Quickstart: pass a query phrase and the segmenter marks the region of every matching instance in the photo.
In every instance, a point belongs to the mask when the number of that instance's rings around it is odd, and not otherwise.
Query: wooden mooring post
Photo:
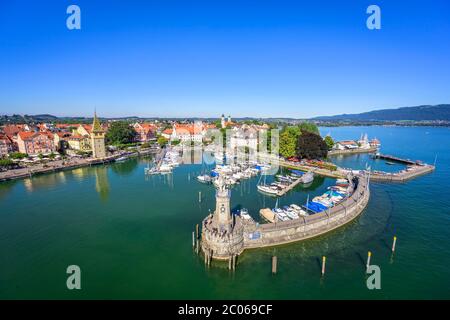
[[[321,274],[323,277],[325,273],[326,261],[326,256],[323,256],[322,259],[322,267]]]
[[[213,253],[212,249],[209,249],[208,262],[208,266],[212,265],[211,264]]]
[[[276,274],[277,272],[277,256],[273,256],[272,259],[272,274]]]
[[[393,238],[392,251],[393,254],[395,251],[397,237],[395,235]]]
[[[231,270],[232,270],[232,256],[230,256],[228,260],[228,269]]]
[[[372,255],[371,251],[368,251],[368,255],[367,259],[366,270],[367,271],[370,265],[371,255]]]
[[[192,245],[194,249],[195,247],[195,231],[193,231],[192,234]]]
[[[201,191],[199,191],[199,203],[200,203],[202,199],[201,195]]]
[[[196,239],[199,239],[199,224],[196,224]]]
[[[199,254],[199,250],[200,244],[199,243],[199,239],[197,239],[196,242],[196,250],[197,256]]]

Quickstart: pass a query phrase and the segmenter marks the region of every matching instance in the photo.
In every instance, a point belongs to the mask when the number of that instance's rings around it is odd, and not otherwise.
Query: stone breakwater
[[[415,178],[415,177],[429,173],[435,170],[435,167],[432,165],[414,165],[412,166],[408,166],[408,168],[397,172],[392,173],[379,171],[373,171],[371,174],[370,179],[374,181],[387,182],[401,182]]]
[[[237,217],[231,232],[219,234],[216,232],[212,234],[208,226],[212,216],[208,216],[203,222],[202,243],[203,252],[212,252],[212,258],[216,259],[225,260],[233,256],[241,254],[246,249],[259,248],[280,245],[310,238],[326,233],[347,224],[361,214],[369,201],[370,193],[368,186],[368,175],[350,177],[351,187],[351,195],[343,201],[335,206],[323,212],[293,220],[274,223],[258,224],[253,221],[248,221]]]
[[[377,147],[371,147],[369,148],[360,148],[352,149],[336,150],[332,150],[328,152],[328,156],[343,155],[347,155],[365,153],[373,153],[377,151]]]

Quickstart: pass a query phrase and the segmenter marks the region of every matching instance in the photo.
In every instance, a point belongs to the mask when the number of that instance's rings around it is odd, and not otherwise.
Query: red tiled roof
[[[356,145],[356,142],[351,140],[347,140],[343,141],[338,141],[339,144],[345,145],[347,144]]]
[[[192,135],[195,134],[200,134],[202,131],[202,126],[200,126],[192,124],[187,124],[189,125],[175,125],[176,131],[177,129],[177,134],[182,133],[188,133]]]
[[[53,134],[50,132],[42,132],[24,131],[20,131],[18,134],[21,140],[29,140],[34,137],[41,135],[41,136],[45,136],[50,139],[53,139]]]
[[[86,131],[91,132],[92,130],[92,125],[87,124],[83,124],[82,126]]]
[[[18,134],[18,135],[22,140],[26,140],[37,134],[36,132],[28,131],[20,131]]]
[[[63,129],[71,127],[77,127],[81,125],[79,124],[56,124],[56,128],[59,128]]]
[[[3,129],[4,133],[9,136],[15,136],[19,132],[23,130],[24,126],[25,125],[5,125]]]

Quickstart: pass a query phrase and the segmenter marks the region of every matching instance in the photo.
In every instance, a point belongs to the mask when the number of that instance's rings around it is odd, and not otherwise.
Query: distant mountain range
[[[232,121],[247,121],[260,120],[275,123],[285,122],[298,123],[307,120],[329,123],[329,125],[344,125],[348,122],[353,123],[375,124],[380,122],[395,123],[405,121],[415,121],[419,122],[430,121],[439,121],[450,122],[450,104],[441,104],[439,105],[426,105],[410,107],[403,107],[395,109],[386,109],[378,110],[356,114],[345,114],[330,116],[321,116],[308,119],[299,119],[284,117],[261,118],[249,117],[233,118]],[[87,123],[92,121],[92,117],[58,117],[50,114],[28,115],[16,115],[0,115],[0,124],[13,123],[29,123],[52,122]],[[173,120],[178,121],[183,120],[196,121],[194,120],[215,121],[220,118],[202,118],[198,117],[180,118],[139,117],[135,116],[127,116],[129,117],[103,118],[102,116],[101,120],[125,120],[129,121],[146,120]]]
[[[450,104],[442,104],[438,105],[426,105],[410,107],[403,107],[395,109],[386,109],[378,110],[356,114],[344,114],[332,116],[322,116],[313,118],[310,120],[331,121],[404,121],[408,120],[415,121],[436,121],[440,120],[445,121],[450,121]]]

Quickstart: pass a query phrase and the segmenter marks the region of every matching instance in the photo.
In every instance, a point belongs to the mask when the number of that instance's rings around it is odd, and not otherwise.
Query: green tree
[[[298,127],[301,133],[302,132],[308,132],[313,133],[319,135],[320,135],[319,130],[316,124],[309,122],[303,122],[299,124]]]
[[[9,168],[13,166],[14,164],[14,162],[12,160],[8,159],[0,159],[0,168]]]
[[[326,136],[324,139],[324,140],[328,147],[328,150],[331,150],[332,149],[334,145],[334,141],[331,136]]]
[[[322,159],[327,157],[328,149],[327,145],[320,135],[306,131],[302,131],[298,139],[297,148],[297,156],[301,158],[314,159]]]
[[[165,146],[168,142],[168,139],[163,136],[159,136],[157,140],[157,142],[161,147]]]
[[[14,159],[22,159],[27,157],[27,154],[18,152],[13,152],[9,154],[9,158]]]
[[[293,134],[290,132],[286,130],[281,133],[280,136],[279,152],[281,156],[285,158],[289,158],[295,156],[296,154],[296,149],[297,137]]]
[[[111,125],[106,135],[106,139],[108,143],[113,145],[124,144],[130,143],[134,141],[137,134],[134,128],[124,121],[116,121],[111,123]]]

